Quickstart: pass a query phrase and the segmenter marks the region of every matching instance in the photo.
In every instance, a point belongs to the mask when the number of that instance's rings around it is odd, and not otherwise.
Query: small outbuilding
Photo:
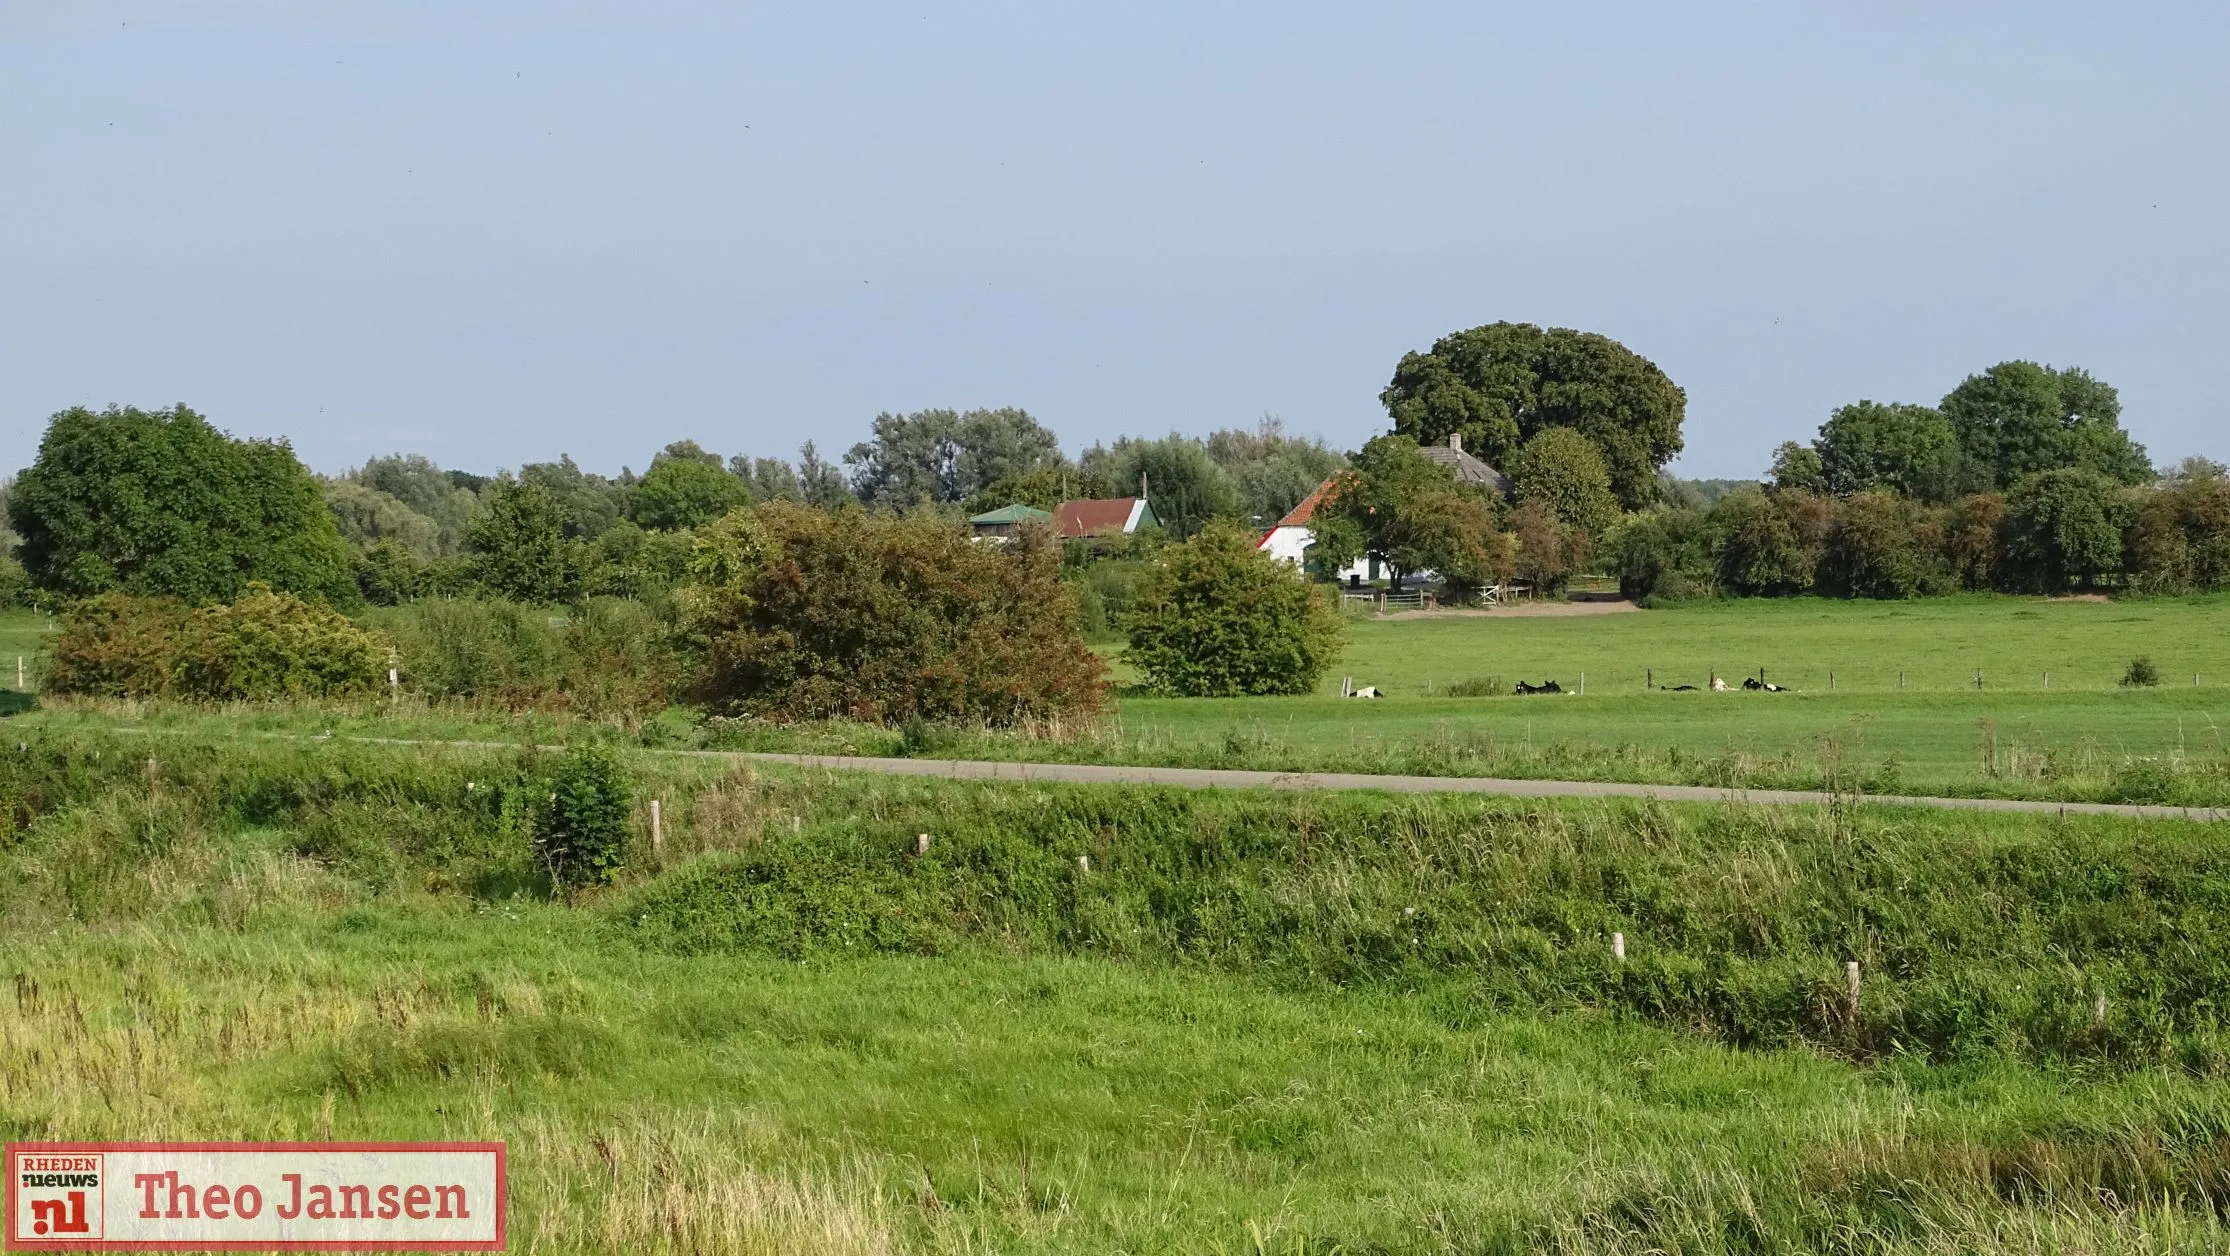
[[[1022,526],[1033,523],[1047,523],[1054,519],[1054,514],[1023,504],[1011,504],[999,509],[970,517],[969,523],[977,537],[1011,538]]]

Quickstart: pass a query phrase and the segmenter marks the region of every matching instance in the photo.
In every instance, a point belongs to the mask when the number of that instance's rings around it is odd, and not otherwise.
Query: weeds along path
[[[1670,802],[1791,806],[1871,804],[2048,815],[2084,815],[2207,822],[2230,821],[2230,808],[2215,808],[1730,788],[1629,783],[1377,774],[1251,771],[1246,770],[820,755],[767,752],[640,749],[636,753],[774,764],[839,771],[968,780],[1164,786],[1185,789],[1259,789],[1293,791],[1374,791],[1411,794],[1471,794],[1525,798],[1638,798]],[[279,733],[258,733],[261,737],[308,742],[331,740],[384,745],[497,749],[514,743],[485,740],[444,740],[352,736],[310,737]],[[168,734],[173,731],[116,726],[116,731]]]

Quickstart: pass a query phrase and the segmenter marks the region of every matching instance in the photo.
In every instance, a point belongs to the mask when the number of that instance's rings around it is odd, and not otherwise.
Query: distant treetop
[[[1405,353],[1381,397],[1397,431],[1424,445],[1443,444],[1450,433],[1461,434],[1465,449],[1501,468],[1514,452],[1544,428],[1571,428],[1597,445],[1620,506],[1635,510],[1656,500],[1657,471],[1681,451],[1686,395],[1656,365],[1604,335],[1503,321],[1443,336],[1426,352]]]

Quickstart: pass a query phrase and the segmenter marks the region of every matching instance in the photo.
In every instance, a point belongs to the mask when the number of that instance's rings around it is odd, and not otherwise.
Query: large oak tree
[[[1585,436],[1598,446],[1621,506],[1635,510],[1655,501],[1658,470],[1681,451],[1686,394],[1655,365],[1606,335],[1502,321],[1441,337],[1428,352],[1405,354],[1380,399],[1392,417],[1395,431],[1424,444],[1442,444],[1450,434],[1461,434],[1466,450],[1497,466],[1544,428],[1567,427]]]
[[[235,440],[183,405],[164,410],[72,408],[52,417],[34,464],[15,481],[8,505],[23,564],[38,588],[75,598],[116,590],[137,595],[169,595],[195,605],[234,599],[251,580],[312,598],[353,601],[356,594],[348,549],[314,479],[283,441]]]

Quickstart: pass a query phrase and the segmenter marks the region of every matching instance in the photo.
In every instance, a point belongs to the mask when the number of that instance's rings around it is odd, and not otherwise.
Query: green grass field
[[[704,741],[671,736],[655,744],[1315,770],[1381,771],[1795,788],[1840,784],[1875,792],[2221,805],[2230,798],[2230,598],[2106,602],[1975,597],[1897,604],[1804,600],[1713,603],[1609,616],[1352,620],[1348,655],[1314,696],[1207,700],[1124,696],[1111,720],[1037,737],[943,731],[923,743],[872,728],[726,729]],[[272,732],[471,737],[564,737],[556,721],[406,706],[224,713],[124,710],[129,719]],[[1585,675],[1585,695],[1447,698],[1449,686],[1469,679],[1556,680],[1576,691]],[[1644,682],[1698,684],[1759,669],[1793,693],[1645,691]],[[2135,656],[2150,657],[2165,681],[2156,688],[2127,689],[2118,682]],[[31,648],[40,621],[22,614],[0,622],[0,633]],[[1358,702],[1336,696],[1341,676],[1382,689],[1385,699]],[[107,722],[120,711],[98,707],[32,719]]]
[[[2230,1244],[2230,1031],[2212,1010],[2229,907],[2206,835],[2189,826],[2000,817],[1033,788],[726,769],[713,762],[639,757],[639,792],[667,800],[667,845],[650,853],[640,823],[618,886],[552,899],[498,801],[539,769],[510,751],[118,737],[33,729],[0,768],[0,962],[13,988],[0,1028],[0,1134],[8,1138],[498,1138],[510,1143],[515,1252],[1878,1253],[2215,1252]],[[1868,995],[1855,1020],[1838,1011],[1842,956],[1865,960]],[[1619,966],[1603,942],[1616,927],[1632,949]]]
[[[1477,617],[1401,620],[1351,619],[1351,646],[1339,672],[1406,698],[1480,675],[1576,687],[1584,671],[1591,696],[1641,692],[1651,670],[1660,685],[1705,684],[1714,672],[1735,682],[1764,668],[1770,680],[1815,697],[1833,690],[1835,694],[1974,693],[1976,671],[1983,672],[1984,693],[2044,693],[2048,674],[2051,693],[2115,691],[2132,657],[2151,656],[2169,689],[2213,686],[2230,700],[2230,597],[2212,597],[2118,602],[1966,597],[1891,603],[1806,599],[1705,602],[1636,613],[1563,618]],[[1336,695],[1340,676],[1332,676],[1319,691]]]
[[[1801,600],[1710,603],[1626,614],[1555,618],[1351,619],[1348,654],[1315,696],[1294,699],[1122,700],[1118,757],[1286,768],[1349,768],[1738,784],[1819,784],[1825,760],[1843,761],[1884,789],[2092,800],[2110,796],[2116,776],[2149,759],[2215,776],[2230,756],[2230,598],[2108,602],[1963,597],[1902,604]],[[1570,696],[1445,698],[1450,685],[1479,678],[1560,682]],[[1644,684],[1706,686],[1714,673],[1736,683],[1759,670],[1794,693],[1661,692]],[[2128,689],[2119,684],[2132,658],[2150,656],[2164,679],[2158,688]],[[1381,701],[1340,701],[1343,676],[1386,693]],[[2222,797],[2222,787],[2210,783],[2191,799]]]
[[[24,659],[27,672],[35,673],[35,667],[49,623],[47,617],[37,612],[17,610],[0,610],[0,688],[14,688],[16,659]],[[36,676],[27,676],[27,680],[33,680]]]

